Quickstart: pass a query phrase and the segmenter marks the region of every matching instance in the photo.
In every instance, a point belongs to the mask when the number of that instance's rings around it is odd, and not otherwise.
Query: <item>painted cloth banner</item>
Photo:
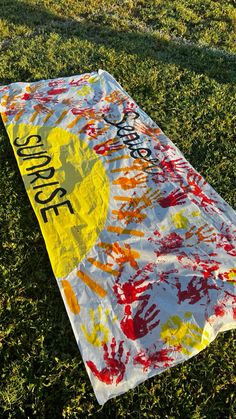
[[[87,371],[99,403],[121,394],[147,379],[195,355],[213,341],[218,332],[234,328],[236,324],[236,213],[194,169],[155,123],[137,105],[108,72],[100,70],[89,74],[31,83],[14,83],[0,88],[1,112],[29,198],[39,222],[56,279]]]

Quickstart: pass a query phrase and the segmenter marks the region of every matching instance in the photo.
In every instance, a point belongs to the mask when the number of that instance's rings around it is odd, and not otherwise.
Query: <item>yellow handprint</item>
[[[98,307],[97,315],[95,315],[95,310],[91,309],[89,310],[92,323],[92,329],[90,333],[88,331],[84,324],[81,325],[81,328],[85,336],[85,337],[89,343],[95,346],[100,346],[107,342],[109,338],[109,334],[110,330],[108,326],[106,326],[109,317],[109,313],[110,313],[109,309],[106,309],[104,314],[103,315],[102,307],[100,304]],[[112,320],[113,322],[118,319],[115,316]],[[104,321],[101,320],[104,318]]]
[[[172,316],[162,325],[161,332],[161,338],[169,344],[169,345],[178,346],[181,348],[181,352],[186,355],[191,355],[194,349],[200,351],[206,347],[210,343],[210,338],[209,333],[195,324],[188,321],[184,322],[178,315]],[[193,315],[189,312],[185,312],[185,318],[188,319]]]
[[[236,285],[236,269],[231,269],[228,273],[228,281],[231,282]]]
[[[201,212],[197,210],[195,211],[194,211],[190,214],[194,217],[199,217],[201,214]]]
[[[96,83],[99,79],[100,78],[96,75],[92,75],[94,76],[89,77],[88,82],[92,84],[92,83]]]
[[[81,96],[85,96],[91,92],[92,90],[90,86],[84,86],[78,90],[77,93],[77,94]]]
[[[231,283],[236,285],[236,268],[234,268],[230,269],[230,270],[223,273],[219,274],[219,278],[224,281],[225,281],[225,280],[230,282]]]
[[[183,211],[182,210],[172,215],[172,220],[176,228],[179,228],[184,229],[188,227],[189,223],[188,219],[183,215]]]

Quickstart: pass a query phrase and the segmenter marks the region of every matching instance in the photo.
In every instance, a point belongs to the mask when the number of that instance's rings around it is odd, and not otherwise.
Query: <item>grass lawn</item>
[[[236,8],[233,0],[41,0],[0,0],[0,85],[18,81],[31,81],[83,73],[101,68],[110,72],[136,101],[178,146],[190,162],[231,206],[235,207],[235,195],[234,180],[236,160],[236,145],[234,140],[236,61],[234,36],[236,17]],[[70,418],[193,418],[236,418],[234,360],[234,332],[224,332],[206,349],[191,360],[147,381],[138,387],[100,407],[97,403],[84,367],[48,258],[45,246],[34,214],[29,203],[6,133],[1,122],[0,127],[0,224],[1,228],[0,277],[0,418],[43,418],[47,419]]]

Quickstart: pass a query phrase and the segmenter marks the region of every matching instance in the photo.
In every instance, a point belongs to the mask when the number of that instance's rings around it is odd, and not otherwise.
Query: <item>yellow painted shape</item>
[[[93,89],[89,86],[85,86],[83,87],[77,91],[77,94],[81,96],[85,96],[89,94],[92,90]]]
[[[23,124],[8,124],[7,129],[14,151],[30,200],[39,222],[44,238],[54,273],[57,278],[66,277],[79,263],[93,246],[105,224],[107,216],[109,199],[109,181],[101,160],[85,141],[80,140],[79,136],[57,127],[53,128],[27,125]],[[34,183],[30,183],[34,177],[27,175],[37,170],[28,171],[26,170],[42,161],[33,157],[29,160],[24,160],[15,153],[22,147],[17,147],[13,144],[13,140],[19,137],[19,141],[23,144],[29,135],[41,135],[43,146],[26,150],[24,152],[30,154],[34,152],[45,151],[51,158],[51,162],[41,169],[54,168],[55,172],[51,180],[37,179]],[[47,207],[69,200],[74,211],[72,215],[66,204],[58,207],[59,213],[56,217],[54,210],[47,210],[48,223],[43,221],[41,210]],[[40,204],[35,201],[35,193],[41,190],[40,199],[46,199],[59,187],[66,189],[66,194],[62,198],[59,192],[49,203]],[[34,190],[33,186],[44,184],[57,180],[58,185],[48,186]],[[33,139],[29,145],[35,145],[37,141]]]
[[[194,210],[191,214],[192,216],[197,217],[201,215],[201,212],[197,210],[195,212]]]
[[[109,311],[110,310],[106,309],[104,315],[103,314],[102,308],[100,304],[98,307],[97,313],[95,313],[95,310],[91,309],[89,310],[91,322],[92,322],[91,329],[91,331],[88,331],[88,330],[84,324],[81,325],[81,328],[87,341],[94,346],[100,346],[107,342],[108,340],[110,331],[107,323],[109,316]]]
[[[167,342],[167,344],[181,347],[181,352],[186,355],[191,355],[194,349],[200,351],[208,345],[210,341],[209,333],[198,326],[188,321],[183,321],[179,316],[175,315],[169,318],[162,326],[160,335],[163,340]],[[191,313],[187,312],[185,314],[185,318],[189,320]]]
[[[75,315],[79,314],[80,310],[80,307],[73,289],[71,285],[68,280],[65,279],[61,281],[63,289],[64,294],[66,299],[67,304],[73,314],[74,313]]]
[[[228,281],[232,282],[232,283],[236,284],[236,268],[234,268],[229,271],[227,277],[228,275]]]
[[[89,76],[88,82],[92,84],[92,83],[96,83],[99,79],[99,76],[98,75],[94,75],[90,77]]]
[[[171,216],[173,224],[174,224],[176,228],[185,229],[188,227],[189,223],[188,219],[183,215],[183,211],[182,210],[176,213]]]

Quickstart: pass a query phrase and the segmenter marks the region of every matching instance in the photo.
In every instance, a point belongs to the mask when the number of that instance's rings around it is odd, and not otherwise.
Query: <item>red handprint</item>
[[[167,157],[171,158],[176,156],[176,151],[174,147],[168,144],[166,144],[162,143],[157,137],[156,142],[155,146],[154,144],[154,149],[163,154],[169,156]]]
[[[8,90],[8,86],[1,86],[0,88],[0,92],[4,92]]]
[[[149,294],[144,294],[145,290],[152,289],[152,284],[150,283],[146,283],[147,278],[145,277],[142,278],[138,280],[134,279],[137,278],[137,274],[134,274],[127,282],[121,283],[119,282],[120,278],[120,274],[113,287],[113,290],[117,298],[118,305],[119,304],[130,304],[136,301],[141,300],[147,300],[151,297],[150,296]],[[137,272],[140,273],[140,271]]]
[[[28,93],[24,93],[20,98],[22,100],[29,100],[33,99],[33,95],[32,95]]]
[[[4,115],[11,116],[16,115],[19,111],[20,109],[24,109],[19,107],[14,104],[12,104],[9,108],[9,109],[4,112],[6,114]]]
[[[153,285],[150,279],[150,273],[154,273],[154,270],[158,267],[158,263],[149,263],[141,269],[138,269],[136,273],[130,277],[128,281],[120,284],[121,273],[122,275],[122,269],[120,272],[116,280],[115,284],[113,288],[115,294],[117,298],[117,302],[120,304],[131,304],[136,301],[148,301],[150,297],[150,294],[144,294],[146,290],[152,289]],[[153,275],[153,282],[158,283],[165,283],[169,284],[169,275],[174,273],[178,273],[178,269],[174,269],[166,272],[156,272],[156,275]]]
[[[215,206],[216,203],[217,205],[217,201],[212,199],[205,194],[203,193],[199,196],[200,200],[199,206],[205,209],[205,211],[211,213],[211,212],[220,213],[218,212],[222,210]],[[193,202],[197,204],[198,203],[194,200],[192,200]]]
[[[85,83],[91,76],[90,74],[84,74],[86,75],[82,76],[77,80],[72,79],[69,83],[71,86],[80,86],[80,85]]]
[[[116,352],[116,342],[114,337],[110,346],[111,352],[110,357],[109,355],[108,348],[106,343],[103,344],[104,355],[103,357],[106,365],[100,372],[97,368],[95,364],[91,361],[86,361],[86,363],[93,373],[99,380],[108,385],[115,383],[116,385],[120,383],[123,379],[126,368],[126,364],[128,363],[130,355],[129,350],[126,354],[126,357],[124,361],[122,361],[123,351],[124,353],[123,345],[124,341],[120,341],[119,345],[118,352]]]
[[[29,100],[37,100],[39,102],[43,102],[47,103],[49,102],[58,103],[58,101],[57,99],[53,99],[52,96],[45,96],[41,93],[29,94],[31,93],[25,93],[19,98],[22,100],[28,101]]]
[[[178,190],[174,190],[176,191],[173,191],[166,197],[159,200],[159,205],[160,203],[161,207],[166,208],[172,206],[181,205],[185,203],[186,193],[182,192]]]
[[[97,130],[94,124],[94,121],[90,122],[85,125],[81,130],[79,133],[84,134],[86,134],[91,137],[96,138],[96,130]]]
[[[225,225],[225,223],[222,223],[221,228],[221,233],[218,235],[217,240],[217,248],[223,248],[226,252],[228,254],[232,256],[236,256],[236,230],[232,230],[229,226]]]
[[[149,348],[145,350],[142,350],[135,355],[133,359],[134,366],[135,365],[140,364],[143,368],[144,373],[145,372],[150,368],[159,368],[163,367],[165,368],[169,367],[174,360],[175,358],[170,357],[168,353],[173,353],[174,350],[179,350],[178,347],[173,347],[169,349],[165,348],[161,349],[162,350],[152,352]],[[155,345],[153,349],[155,350]]]
[[[72,114],[77,116],[81,115],[81,118],[84,114],[85,109],[84,111],[84,109],[74,108],[71,109]]]
[[[174,273],[178,273],[178,270],[176,269],[171,270],[166,272],[160,272],[159,275],[159,281],[160,283],[164,283],[169,284],[169,275]],[[175,276],[174,279],[177,279]]]
[[[51,87],[56,87],[61,85],[65,83],[66,82],[62,79],[57,79],[59,80],[53,80],[48,83],[48,86]]]
[[[156,309],[156,305],[152,304],[150,308],[149,307],[143,317],[140,316],[148,305],[148,301],[144,300],[141,304],[136,313],[134,314],[131,313],[131,306],[126,304],[125,309],[125,315],[121,321],[120,324],[122,330],[127,337],[132,340],[135,340],[144,336],[159,324],[160,320],[158,320],[154,323],[150,324],[156,317],[160,310]]]
[[[163,170],[168,172],[171,174],[176,176],[176,174],[183,173],[184,173],[187,168],[189,167],[187,162],[181,158],[176,159],[172,160],[168,160],[167,157],[163,157],[165,158],[160,162],[160,166]]]
[[[195,267],[201,271],[205,279],[212,277],[213,278],[215,277],[215,273],[219,270],[219,262],[218,262],[209,258],[212,256],[214,256],[217,254],[212,253],[211,255],[210,253],[207,259],[201,259],[199,255],[195,254],[193,255],[195,259],[196,263]]]
[[[162,183],[167,182],[170,178],[171,176],[172,181],[174,180],[179,183],[182,184],[181,179],[181,174],[185,172],[188,167],[188,163],[183,159],[181,158],[175,159],[171,159],[171,153],[173,153],[174,149],[170,146],[169,145],[163,146],[161,143],[159,146],[155,146],[154,148],[158,148],[159,151],[163,154],[163,153],[168,155],[169,153],[169,157],[164,157],[160,162],[158,166],[158,169],[153,176],[153,181],[158,184],[158,183]]]
[[[124,113],[131,112],[137,109],[137,105],[135,103],[128,100],[127,100],[124,106],[123,111]]]
[[[119,142],[119,140],[114,141],[113,139],[108,139],[108,140],[97,145],[93,147],[94,150],[97,154],[106,156],[109,155],[114,152],[120,150],[125,147]]]
[[[33,107],[35,111],[39,113],[41,112],[47,114],[51,112],[52,110],[48,108],[44,105],[40,103],[33,106]]]
[[[231,312],[233,316],[233,317],[236,321],[236,296],[231,294],[226,291],[223,299],[217,303],[214,307],[214,313],[216,317],[222,317],[226,314]],[[209,324],[211,321],[211,319],[209,319]],[[214,318],[212,320],[214,323]]]
[[[207,297],[207,302],[209,305],[210,301],[209,290],[218,290],[219,288],[213,280],[209,277],[209,273],[208,273],[204,276],[193,276],[191,280],[188,282],[187,289],[183,290],[182,289],[182,285],[178,280],[176,283],[176,287],[178,291],[178,303],[180,304],[185,301],[189,299],[188,303],[190,304],[194,304],[200,301],[203,297]]]
[[[158,256],[165,255],[169,253],[173,253],[173,251],[178,251],[182,246],[183,248],[183,239],[181,236],[174,232],[171,233],[161,238],[157,239],[153,237],[149,238],[148,240],[154,243],[158,246],[159,246],[159,249],[154,252]]]
[[[187,179],[188,185],[183,187],[184,190],[191,192],[195,195],[199,196],[203,193],[202,188],[206,185],[206,181],[203,179],[201,175],[192,170],[190,170],[187,175]]]
[[[58,95],[64,93],[69,89],[66,88],[55,88],[50,90],[46,93],[49,95]]]
[[[189,304],[194,304],[201,300],[203,297],[207,297],[207,303],[210,303],[210,299],[209,290],[217,290],[220,288],[215,284],[215,279],[217,276],[217,272],[219,269],[219,262],[216,261],[210,258],[217,255],[214,253],[210,253],[206,258],[202,258],[197,254],[183,255],[177,256],[178,260],[184,268],[190,269],[200,274],[192,277],[187,286],[188,289],[182,290],[182,285],[177,278],[176,286],[178,290],[178,293],[179,303],[189,299]]]
[[[168,182],[168,177],[169,177],[168,173],[164,171],[159,169],[159,166],[158,169],[152,176],[152,181],[158,185],[158,184]]]
[[[189,269],[196,271],[200,271],[202,275],[206,278],[208,278],[211,276],[215,277],[214,276],[214,272],[218,270],[219,268],[219,262],[212,259],[210,258],[216,256],[216,255],[217,254],[213,253],[208,254],[205,258],[199,258],[201,257],[197,254],[188,254],[182,253],[181,255],[177,256],[178,260],[183,267]]]
[[[181,185],[184,192],[192,194],[195,195],[198,199],[199,200],[194,200],[196,199],[190,197],[193,203],[205,209],[206,212],[218,212],[221,210],[214,204],[217,204],[217,200],[215,200],[206,195],[203,191],[204,186],[208,183],[202,178],[202,176],[197,173],[193,170],[190,170],[187,175],[187,180],[188,184],[186,185]]]

